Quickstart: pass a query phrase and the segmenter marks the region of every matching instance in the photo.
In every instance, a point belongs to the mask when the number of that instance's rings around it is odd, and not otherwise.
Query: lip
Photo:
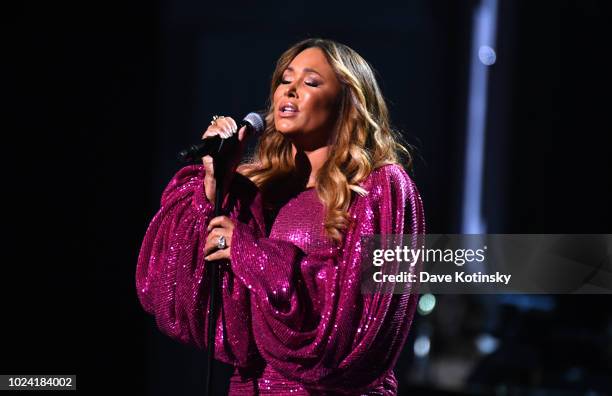
[[[290,118],[295,117],[298,115],[299,111],[295,111],[287,112],[281,110],[280,109],[278,113],[280,118]]]
[[[289,118],[297,116],[297,113],[299,113],[299,110],[296,104],[295,104],[291,102],[287,101],[282,103],[281,103],[278,109],[279,116],[283,118]],[[283,111],[282,108],[288,105],[291,105],[296,110],[294,111]]]

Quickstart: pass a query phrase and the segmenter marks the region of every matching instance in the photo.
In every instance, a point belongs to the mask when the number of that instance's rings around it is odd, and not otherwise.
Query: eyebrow
[[[312,72],[317,74],[322,77],[323,77],[319,72],[314,69],[306,67],[306,68],[303,69],[304,72]],[[293,73],[294,69],[290,66],[285,70],[292,71]]]

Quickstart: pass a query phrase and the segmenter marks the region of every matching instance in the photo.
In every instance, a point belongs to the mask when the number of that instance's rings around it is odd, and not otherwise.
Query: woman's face
[[[336,121],[341,90],[341,86],[335,73],[329,64],[322,50],[316,47],[312,47],[304,50],[297,55],[283,73],[281,82],[274,93],[274,120],[276,130],[290,137],[296,142],[306,143],[310,145],[325,145]]]

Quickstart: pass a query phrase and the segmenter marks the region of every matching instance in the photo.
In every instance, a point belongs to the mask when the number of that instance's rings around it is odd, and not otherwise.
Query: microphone
[[[237,131],[231,137],[224,139],[217,135],[208,137],[197,144],[194,144],[180,152],[178,157],[181,162],[193,162],[198,161],[204,156],[209,155],[216,158],[227,152],[228,149],[238,144],[238,131],[244,126],[248,127],[246,133],[250,132],[259,135],[265,130],[265,121],[261,114],[255,112],[251,112],[246,115],[238,125]]]

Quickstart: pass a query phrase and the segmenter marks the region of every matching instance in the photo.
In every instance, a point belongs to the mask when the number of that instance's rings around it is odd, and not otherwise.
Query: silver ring
[[[221,250],[226,248],[226,241],[224,236],[221,236],[218,238],[217,247],[220,251]]]

